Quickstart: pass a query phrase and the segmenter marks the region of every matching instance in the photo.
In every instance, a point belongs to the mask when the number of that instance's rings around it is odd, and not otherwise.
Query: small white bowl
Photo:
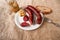
[[[26,27],[19,26],[21,25],[19,24],[23,22],[23,17],[20,17],[18,11],[15,15],[15,23],[17,26],[18,27],[21,29],[26,30],[33,30],[39,28],[42,24],[44,20],[44,17],[42,13],[40,13],[42,17],[42,21],[41,24],[37,24]],[[28,20],[27,22],[29,23]]]

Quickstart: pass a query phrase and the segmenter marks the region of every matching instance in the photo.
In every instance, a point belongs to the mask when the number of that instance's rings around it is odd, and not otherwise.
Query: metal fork
[[[49,23],[51,23],[57,26],[58,27],[60,27],[60,24],[54,22],[50,19],[46,17],[44,17],[44,20]]]

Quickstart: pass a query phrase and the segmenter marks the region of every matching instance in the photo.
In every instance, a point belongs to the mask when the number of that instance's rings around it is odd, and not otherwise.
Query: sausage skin
[[[28,7],[26,8],[28,8],[34,12],[37,17],[37,21],[36,19],[37,24],[40,24],[42,19],[42,18],[39,11],[34,7],[30,5],[28,5]]]

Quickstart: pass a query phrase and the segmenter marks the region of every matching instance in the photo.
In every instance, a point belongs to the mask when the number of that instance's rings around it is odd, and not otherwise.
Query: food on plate
[[[41,18],[40,11],[39,11],[34,7],[30,5],[29,4],[27,8],[31,10],[32,10],[32,12],[34,12],[34,13],[37,17],[37,21],[36,19],[37,24],[40,24],[41,22]],[[31,12],[30,12],[30,13],[31,13]]]
[[[21,9],[18,11],[20,16],[25,16],[26,12],[22,9]]]
[[[41,24],[42,20],[42,16],[41,15],[40,10],[36,9],[36,7],[29,5],[23,9],[21,9],[18,11],[20,16],[23,17],[24,23],[23,21],[20,25],[23,27],[29,26],[35,24],[36,23],[37,24]],[[28,20],[30,23],[27,23]],[[36,15],[36,19],[35,17]]]
[[[31,25],[34,25],[34,24],[41,24],[42,21],[42,15],[41,15],[41,12],[45,14],[48,14],[52,12],[52,9],[44,6],[36,6],[36,7],[29,5],[26,7],[20,9],[18,12],[19,13],[19,16],[23,18],[23,20],[22,20],[23,22],[19,25],[23,27],[26,27]],[[17,6],[17,4],[16,5],[15,4],[13,4],[14,8],[15,8],[15,6]],[[16,10],[16,9],[13,9]],[[11,3],[12,4],[12,3]],[[15,6],[14,5],[15,5]]]
[[[41,14],[40,17],[37,18],[37,23],[40,24],[42,20]]]
[[[29,23],[25,22],[24,22],[20,24],[23,28],[24,27],[30,26]]]
[[[43,12],[43,14],[48,14],[52,12],[52,9],[48,7],[42,6],[36,6],[36,10],[37,9]]]
[[[25,10],[29,15],[29,21],[32,25],[33,23],[33,14],[31,10],[27,8],[25,8]]]
[[[29,19],[29,18],[26,14],[23,18],[24,21],[28,21]]]

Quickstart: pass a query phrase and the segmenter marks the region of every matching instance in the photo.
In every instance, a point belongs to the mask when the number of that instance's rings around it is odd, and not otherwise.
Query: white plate
[[[42,25],[44,18],[42,13],[41,12],[42,20],[41,24],[38,24],[32,25],[28,27],[24,27],[20,26],[20,23],[24,22],[23,21],[23,17],[20,17],[18,11],[15,15],[15,23],[17,26],[18,27],[24,30],[33,30],[38,28]],[[29,23],[28,20],[27,22]]]

